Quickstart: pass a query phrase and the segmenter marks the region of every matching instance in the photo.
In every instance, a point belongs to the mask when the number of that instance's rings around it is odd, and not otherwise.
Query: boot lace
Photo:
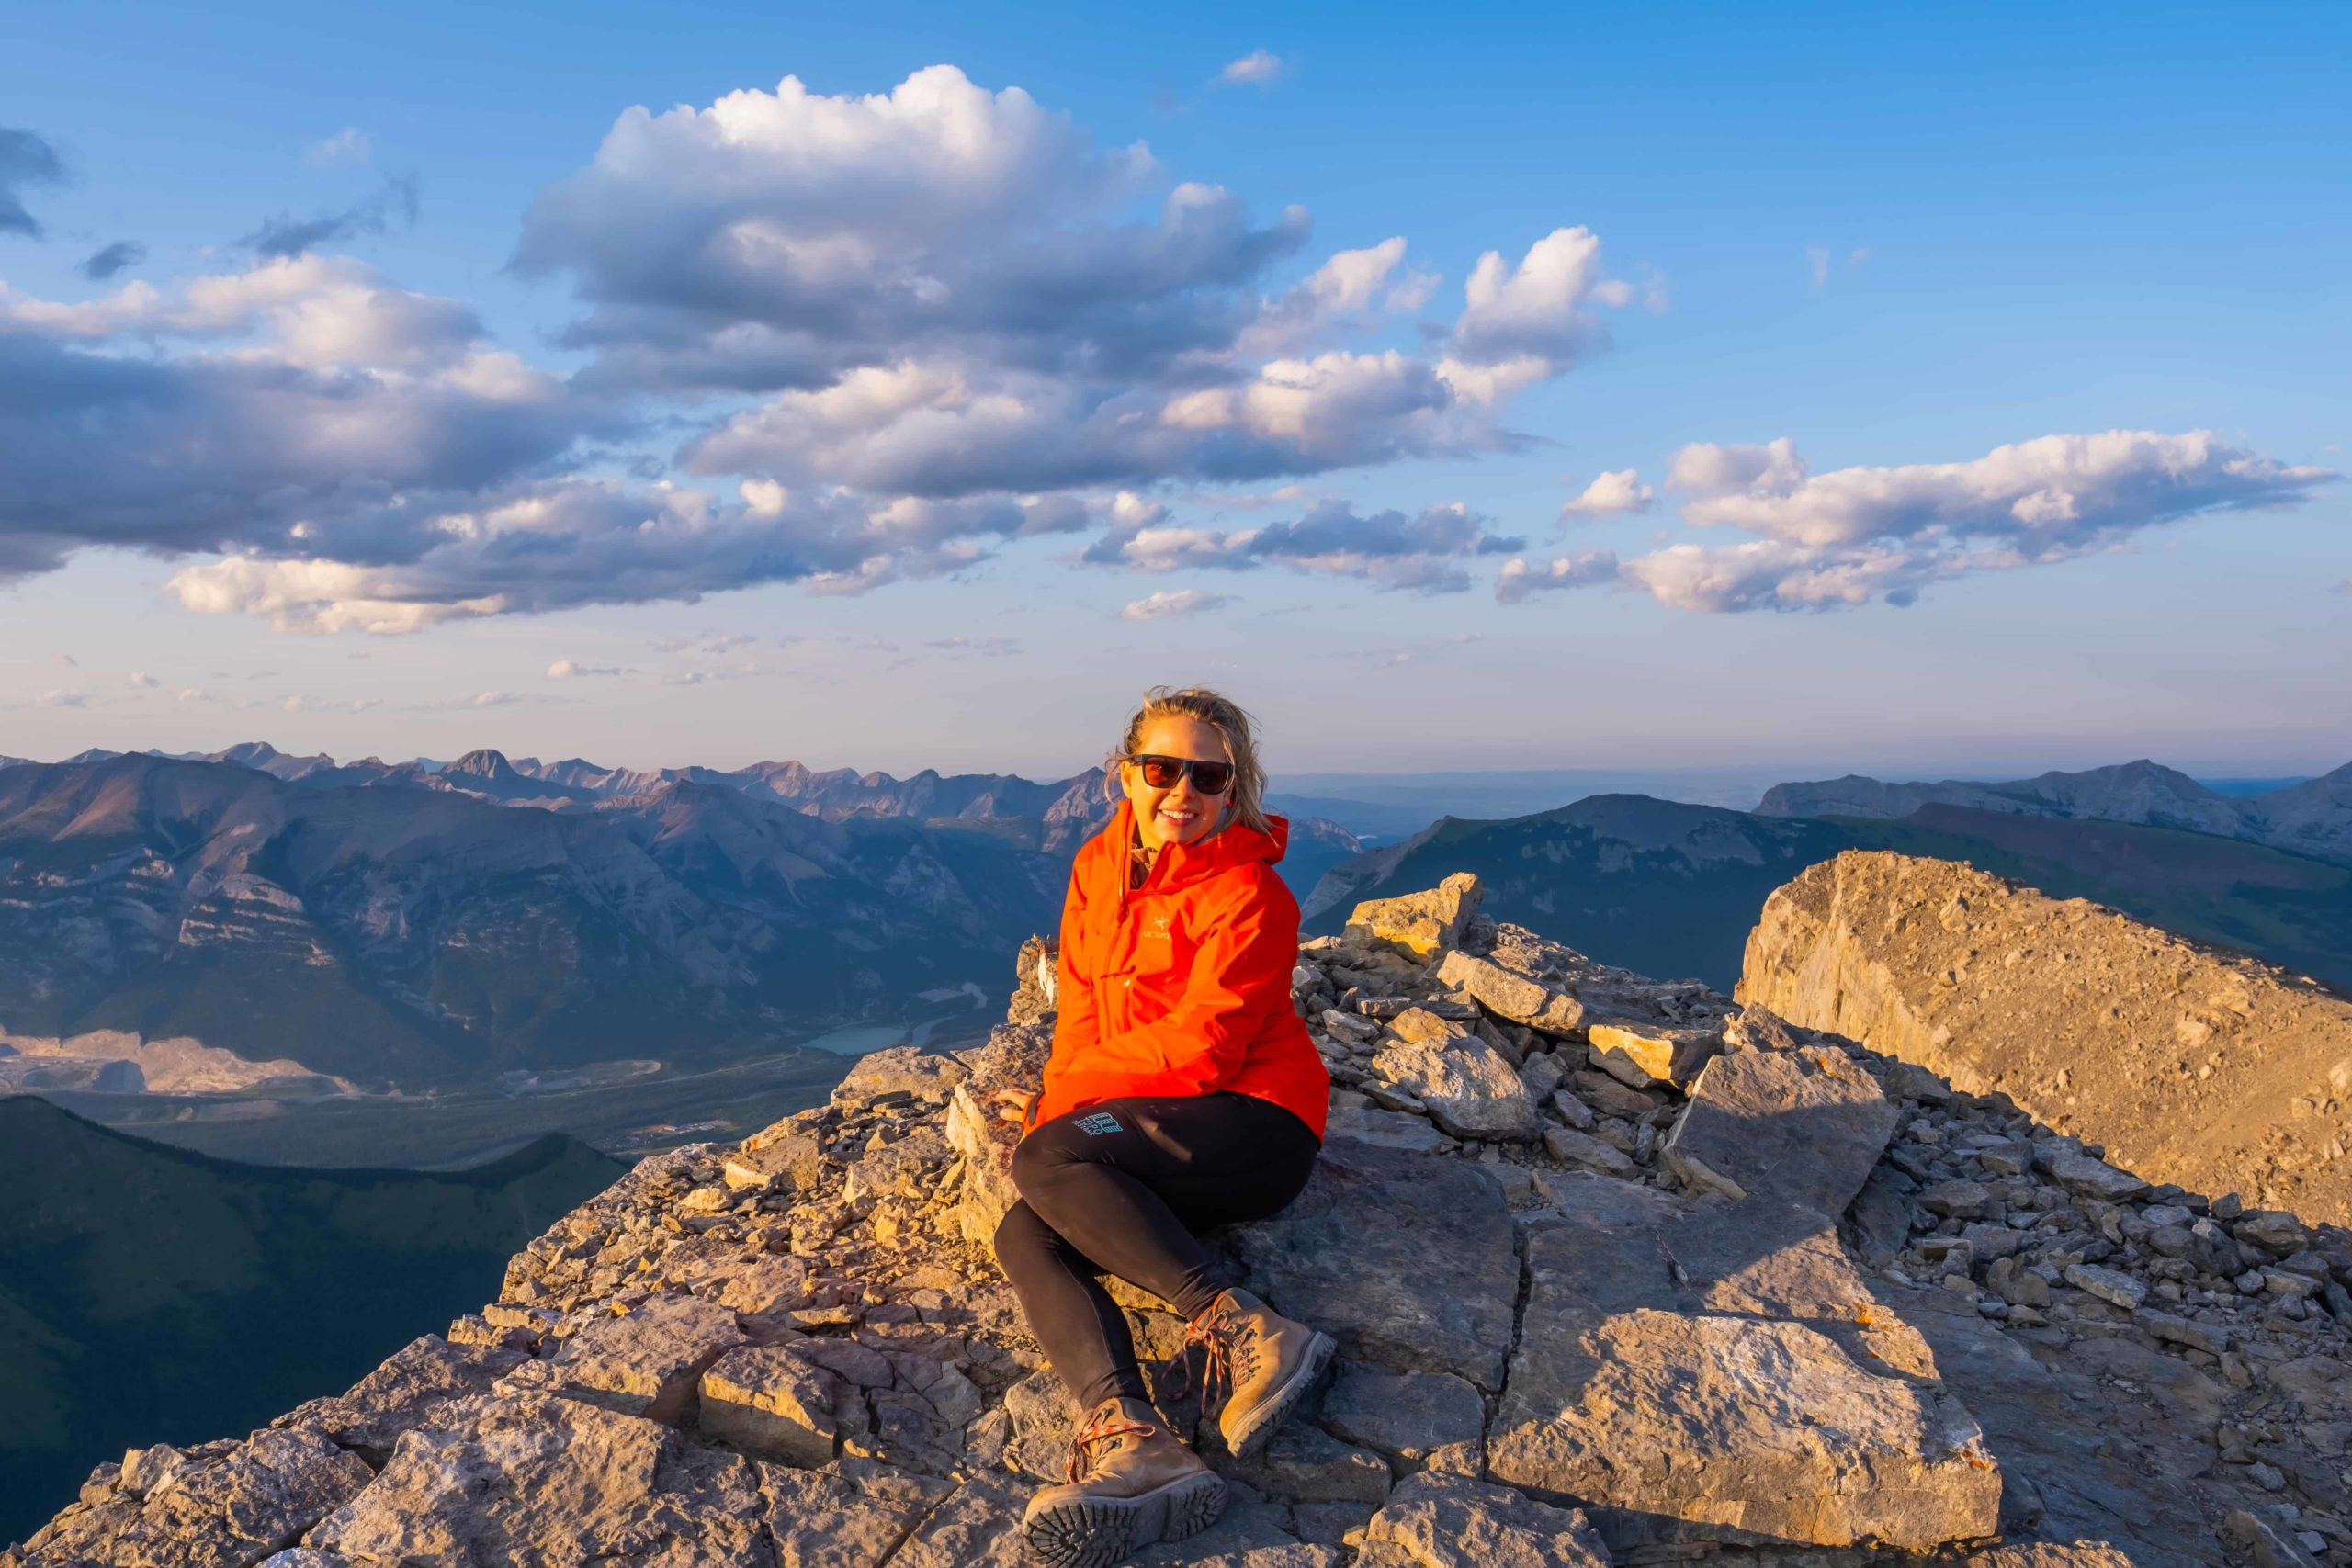
[[[1193,1388],[1189,1352],[1197,1346],[1203,1351],[1203,1368],[1199,1388],[1204,1412],[1255,1373],[1259,1350],[1259,1336],[1250,1332],[1226,1297],[1221,1297],[1189,1324],[1182,1351],[1183,1380],[1175,1395],[1181,1399]]]
[[[1155,1427],[1127,1419],[1115,1404],[1104,1405],[1092,1414],[1073,1438],[1065,1471],[1066,1480],[1072,1483],[1081,1483],[1099,1466],[1095,1449],[1128,1434],[1149,1435]]]

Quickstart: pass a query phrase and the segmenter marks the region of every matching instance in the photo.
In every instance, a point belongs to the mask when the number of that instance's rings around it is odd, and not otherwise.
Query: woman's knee
[[[991,1238],[991,1248],[1001,1270],[1010,1276],[1021,1263],[1037,1256],[1041,1249],[1051,1245],[1054,1235],[1025,1201],[1016,1201],[1004,1213]]]

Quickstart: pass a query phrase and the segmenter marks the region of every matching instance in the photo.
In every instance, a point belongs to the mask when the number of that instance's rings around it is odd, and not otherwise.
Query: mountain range
[[[1968,863],[2064,897],[2086,897],[2172,931],[2259,955],[2341,987],[2352,988],[2352,871],[2323,860],[2180,827],[1923,802],[1901,818],[1752,813],[1623,795],[1594,796],[1558,810],[1491,822],[1444,818],[1408,840],[1371,852],[1330,872],[1302,904],[1308,933],[1337,933],[1356,901],[1428,886],[1453,870],[1477,872],[1493,912],[1610,961],[1649,973],[1686,973],[1724,988],[1740,971],[1744,941],[1765,896],[1805,867],[1850,849],[1883,850]]]
[[[551,1221],[618,1178],[625,1167],[564,1136],[543,1138],[491,1165],[456,1174],[241,1167],[121,1136],[28,1095],[0,1099],[0,1330],[11,1348],[0,1361],[0,1540],[20,1538],[83,1478],[94,1457],[159,1440],[184,1444],[255,1427],[298,1401],[345,1386],[429,1324],[470,1307],[497,1288],[507,1257]]]
[[[1887,783],[1857,774],[1826,781],[1780,784],[1766,793],[1756,810],[1766,817],[1901,819],[1928,806],[1957,807],[1989,813],[2130,823],[2192,831],[2235,839],[2340,864],[2352,864],[2352,763],[2309,780],[2248,795],[2224,795],[2178,772],[2144,759],[2125,764],[2001,783],[1947,780],[1934,783]]]
[[[62,763],[0,766],[0,1043],[24,1049],[95,1032],[189,1043],[171,1060],[206,1086],[220,1080],[220,1051],[260,1066],[248,1082],[309,1073],[370,1086],[422,1083],[618,1057],[725,1056],[904,1010],[906,997],[970,986],[1003,994],[1002,934],[1055,923],[1070,854],[1109,815],[1096,773],[1046,785],[1007,776],[815,773],[790,762],[644,773],[475,751],[445,765],[291,756],[257,742],[198,759],[93,752]],[[1296,824],[1288,871],[1305,886],[1361,846],[1336,826]]]

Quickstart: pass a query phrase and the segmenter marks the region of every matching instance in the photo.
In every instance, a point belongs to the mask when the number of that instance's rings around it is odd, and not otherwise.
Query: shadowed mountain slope
[[[544,1138],[485,1168],[452,1174],[264,1168],[230,1164],[133,1140],[80,1120],[36,1097],[0,1096],[0,1327],[10,1348],[0,1359],[0,1540],[23,1535],[85,1473],[92,1455],[153,1441],[190,1442],[264,1420],[293,1403],[338,1391],[413,1336],[413,1325],[469,1305],[495,1285],[507,1255],[556,1217],[609,1183],[623,1167],[565,1137]]]

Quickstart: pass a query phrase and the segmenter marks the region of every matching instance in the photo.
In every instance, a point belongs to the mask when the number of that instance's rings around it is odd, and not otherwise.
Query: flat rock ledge
[[[1203,1536],[1138,1555],[1144,1568],[1589,1568],[1614,1563],[1818,1568],[1935,1562],[1993,1568],[2352,1562],[2352,1385],[2343,1233],[2145,1181],[2016,1108],[1684,981],[1634,976],[1484,915],[1476,879],[1459,875],[1428,893],[1362,906],[1343,934],[1302,944],[1293,994],[1335,1082],[1326,1154],[1304,1195],[1279,1217],[1213,1237],[1237,1278],[1339,1338],[1336,1368],[1263,1451],[1242,1462],[1224,1451],[1178,1369],[1183,1325],[1157,1299],[1114,1285],[1165,1412],[1229,1481],[1230,1506]],[[861,1059],[829,1101],[733,1144],[656,1154],[515,1257],[497,1301],[401,1350],[358,1384],[239,1439],[134,1450],[109,1463],[0,1568],[1012,1568],[1029,1491],[1059,1473],[1075,1410],[1023,1328],[987,1244],[1010,1202],[1012,1129],[986,1113],[991,1090],[1034,1084],[1051,1041],[1050,943],[1023,942],[1010,1019],[981,1049],[940,1056],[902,1049]]]

